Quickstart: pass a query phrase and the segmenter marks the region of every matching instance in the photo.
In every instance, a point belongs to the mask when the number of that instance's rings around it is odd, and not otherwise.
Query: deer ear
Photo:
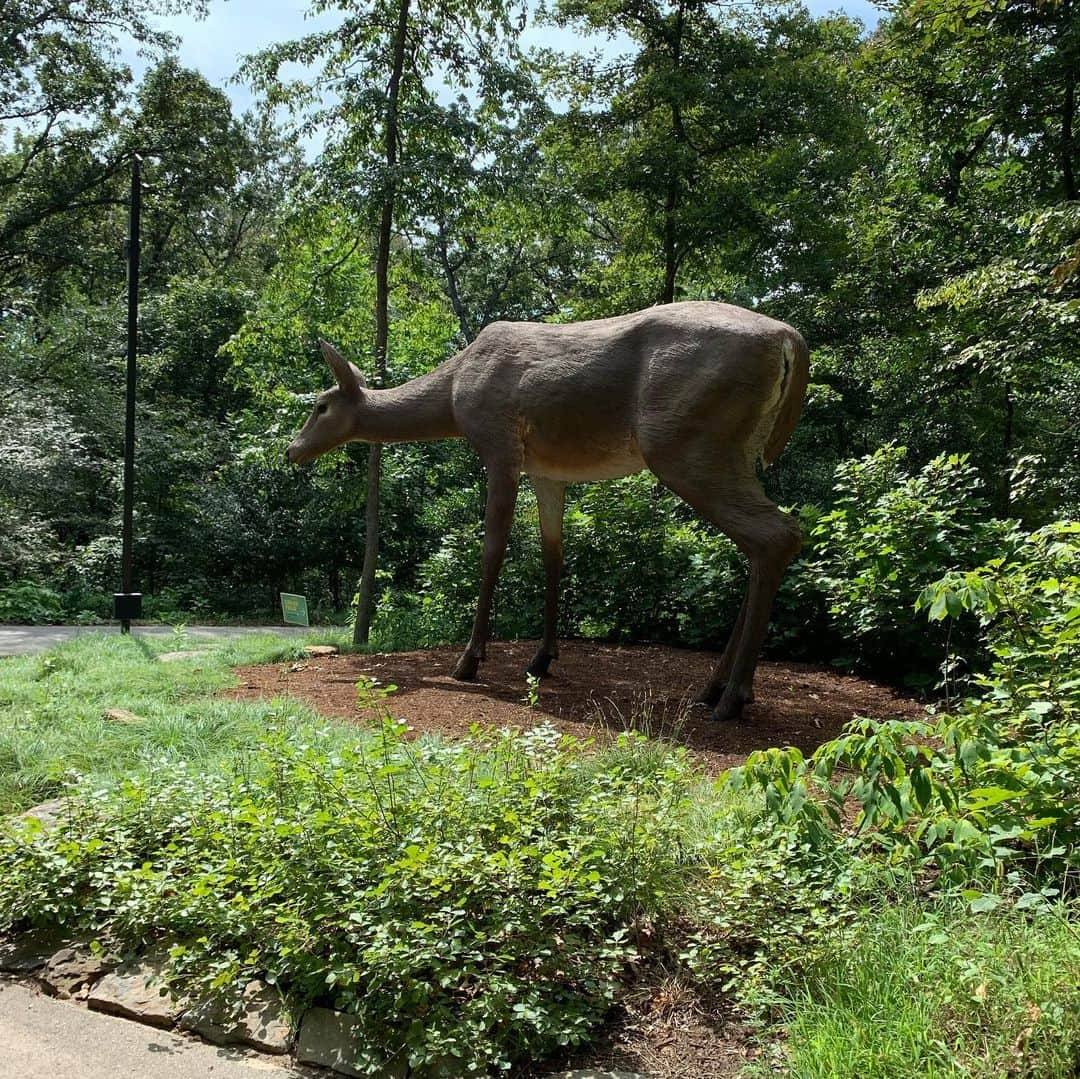
[[[356,366],[346,361],[334,347],[324,340],[320,340],[320,348],[337,381],[340,388],[347,393],[358,393],[366,384],[362,374]]]

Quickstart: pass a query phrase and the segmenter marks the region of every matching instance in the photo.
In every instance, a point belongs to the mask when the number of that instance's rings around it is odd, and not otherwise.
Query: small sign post
[[[280,599],[282,608],[283,620],[286,624],[292,624],[304,626],[309,626],[308,610],[305,596],[285,593],[280,593]]]

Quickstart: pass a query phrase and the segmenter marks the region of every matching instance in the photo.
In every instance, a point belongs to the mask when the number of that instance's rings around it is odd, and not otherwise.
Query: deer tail
[[[784,337],[781,348],[781,359],[782,365],[779,398],[771,431],[767,437],[762,455],[763,463],[767,466],[773,463],[785,447],[796,425],[803,407],[809,376],[809,352],[805,340],[797,331],[790,328]]]

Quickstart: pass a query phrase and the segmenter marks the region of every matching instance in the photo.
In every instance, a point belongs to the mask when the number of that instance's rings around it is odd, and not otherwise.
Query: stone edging
[[[121,963],[114,957],[93,953],[83,941],[44,942],[27,937],[12,944],[0,945],[0,970],[56,998],[85,1003],[88,1009],[140,1022],[163,1030],[178,1028],[218,1046],[238,1046],[279,1057],[291,1052],[294,1063],[321,1067],[349,1077],[364,1075],[352,1065],[356,1052],[354,1016],[326,1008],[310,1008],[301,1015],[298,1034],[276,990],[260,981],[251,981],[244,991],[240,1015],[228,1015],[216,1002],[192,1002],[168,994],[163,956],[145,956]],[[587,1069],[552,1073],[547,1079],[649,1079],[642,1074]],[[405,1065],[382,1073],[379,1079],[405,1079],[408,1070]]]

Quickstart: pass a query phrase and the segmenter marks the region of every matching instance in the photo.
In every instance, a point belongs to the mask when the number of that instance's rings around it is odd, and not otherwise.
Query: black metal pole
[[[130,632],[130,618],[138,615],[140,604],[132,592],[133,576],[133,519],[135,423],[136,362],[138,342],[138,311],[141,196],[140,172],[141,158],[136,154],[132,161],[129,230],[127,245],[127,361],[123,488],[122,559],[122,591],[125,602],[117,602],[122,634]]]

